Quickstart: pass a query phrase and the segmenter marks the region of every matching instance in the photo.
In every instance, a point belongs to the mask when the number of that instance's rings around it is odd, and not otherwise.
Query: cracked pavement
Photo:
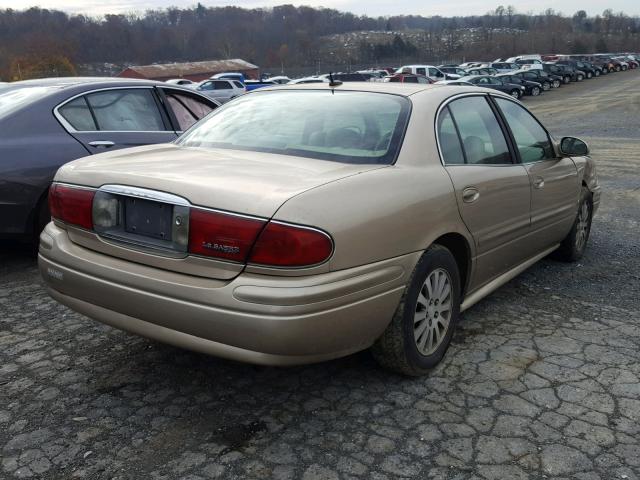
[[[367,352],[323,364],[283,369],[251,366],[212,358],[139,338],[96,323],[52,301],[42,287],[34,260],[26,249],[13,244],[1,244],[0,261],[0,478],[87,479],[359,479],[419,478],[424,479],[493,480],[549,479],[584,480],[638,479],[640,475],[640,252],[638,245],[640,226],[640,73],[634,71],[567,86],[526,103],[554,133],[582,136],[591,143],[603,188],[602,206],[594,221],[590,245],[584,259],[576,265],[545,259],[466,312],[444,361],[427,378],[404,378],[382,371]]]

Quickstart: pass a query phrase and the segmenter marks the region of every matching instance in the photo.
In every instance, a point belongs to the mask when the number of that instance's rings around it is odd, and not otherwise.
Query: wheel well
[[[469,276],[471,269],[470,263],[471,259],[471,254],[469,246],[466,239],[461,235],[457,233],[448,233],[436,239],[434,243],[446,247],[453,255],[457,262],[461,282],[462,294],[463,298],[469,280]]]

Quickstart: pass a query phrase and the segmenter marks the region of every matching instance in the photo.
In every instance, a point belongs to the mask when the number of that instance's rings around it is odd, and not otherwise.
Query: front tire
[[[541,92],[539,87],[533,87],[531,91],[531,96],[539,96]]]
[[[568,262],[574,262],[582,258],[585,251],[590,233],[593,212],[592,195],[586,187],[582,187],[580,201],[575,221],[570,231],[561,244],[557,252],[558,259]]]
[[[380,365],[390,370],[406,375],[415,376],[424,375],[441,361],[449,345],[460,314],[460,277],[456,260],[448,249],[439,245],[434,245],[426,251],[418,262],[414,270],[391,322],[372,348],[373,355]]]
[[[510,94],[513,98],[518,99],[520,98],[520,91],[516,89],[513,89],[510,93]]]
[[[584,78],[584,76],[580,74],[580,75],[577,76],[577,80],[578,82],[582,82]]]
[[[586,74],[586,78],[589,79],[591,79],[593,75],[591,72],[587,72]]]
[[[546,81],[542,84],[544,92],[550,90],[551,86],[552,85],[548,82]]]
[[[559,88],[561,84],[562,83],[558,80],[554,80],[553,83],[553,88]]]

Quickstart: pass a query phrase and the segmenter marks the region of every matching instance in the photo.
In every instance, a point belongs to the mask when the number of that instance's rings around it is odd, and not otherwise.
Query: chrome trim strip
[[[106,184],[97,189],[100,191],[117,195],[147,199],[180,206],[191,207],[192,205],[188,200],[182,197],[164,192],[138,187],[114,184]]]

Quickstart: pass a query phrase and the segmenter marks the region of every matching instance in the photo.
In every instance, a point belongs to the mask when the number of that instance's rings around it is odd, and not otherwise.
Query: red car
[[[415,74],[409,74],[400,73],[391,75],[384,78],[385,82],[413,83],[426,84],[431,84],[435,82],[432,79],[426,76]]]

